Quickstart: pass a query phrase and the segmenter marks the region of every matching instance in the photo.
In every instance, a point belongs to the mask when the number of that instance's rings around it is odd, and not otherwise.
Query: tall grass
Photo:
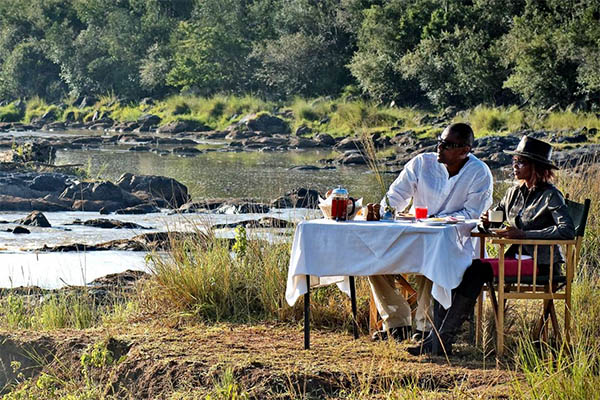
[[[145,289],[156,310],[191,315],[201,319],[214,321],[229,320],[248,322],[263,318],[283,319],[289,311],[285,305],[284,286],[290,247],[289,243],[270,243],[260,240],[248,240],[244,231],[239,233],[235,246],[236,251],[231,250],[229,240],[217,238],[210,230],[206,233],[201,232],[199,227],[196,235],[182,241],[173,240],[171,244],[172,248],[167,258],[155,254],[150,257],[150,263],[156,279]]]
[[[295,322],[302,320],[302,301],[292,308],[285,302],[285,290],[291,243],[287,241],[275,243],[262,240],[246,233],[245,229],[238,229],[235,243],[216,237],[214,232],[197,227],[198,234],[179,241],[174,234],[169,255],[154,254],[150,256],[150,265],[155,277],[142,289],[140,306],[143,310],[164,315],[174,315],[207,321],[218,321],[253,322],[265,320]],[[311,297],[311,315],[315,326],[351,329],[350,304],[346,296],[334,286],[314,290]],[[361,306],[360,323],[366,328],[369,290],[366,282],[358,281],[357,292]]]
[[[460,119],[461,122],[465,120],[469,122],[473,129],[477,137],[480,137],[503,132],[512,132],[520,130],[527,127],[526,114],[514,106],[509,108],[482,106],[476,107],[461,114],[456,120]]]
[[[0,106],[0,122],[16,122],[20,121],[23,116],[21,110],[13,103],[4,106]]]
[[[8,330],[16,330],[27,329],[44,331],[66,328],[85,329],[105,323],[110,323],[124,320],[125,316],[133,311],[133,307],[122,301],[116,301],[103,305],[98,305],[93,298],[87,291],[70,293],[64,292],[54,293],[41,296],[35,293],[23,296],[23,295],[8,294],[0,299],[0,326]]]

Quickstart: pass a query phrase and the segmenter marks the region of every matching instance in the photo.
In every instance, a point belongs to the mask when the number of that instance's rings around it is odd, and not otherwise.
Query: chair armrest
[[[496,237],[497,236],[491,233],[475,232],[471,232],[471,237],[488,238]]]
[[[521,245],[568,245],[570,244],[574,245],[577,243],[575,239],[569,240],[558,240],[536,239],[516,239],[500,238],[496,238],[491,240],[491,244],[506,244],[510,245],[514,244]]]

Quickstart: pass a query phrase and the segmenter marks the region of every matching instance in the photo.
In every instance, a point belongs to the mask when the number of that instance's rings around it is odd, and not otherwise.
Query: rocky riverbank
[[[94,149],[113,146],[124,146],[131,152],[155,152],[159,154],[173,154],[183,157],[194,157],[211,151],[283,151],[309,149],[328,149],[338,152],[338,156],[321,160],[322,168],[329,168],[341,165],[367,165],[363,142],[359,136],[333,136],[325,132],[317,132],[305,126],[300,126],[293,133],[285,115],[277,116],[266,113],[250,114],[220,131],[215,131],[198,122],[183,120],[163,123],[159,116],[151,114],[142,115],[137,121],[121,123],[99,112],[87,122],[78,121],[67,118],[65,122],[55,121],[53,114],[45,115],[33,120],[30,124],[15,122],[0,123],[0,132],[21,132],[18,138],[7,136],[0,137],[0,148],[11,149],[28,140],[26,131],[46,131],[57,135],[35,140],[39,145],[53,149]],[[596,143],[598,139],[597,128],[582,128],[575,131],[526,130],[500,135],[489,136],[477,139],[474,153],[492,168],[508,165],[510,158],[502,153],[502,149],[513,148],[521,136],[525,134],[541,138],[557,145],[557,161],[571,165],[596,159],[600,148]],[[402,167],[409,159],[422,152],[435,151],[436,139],[424,137],[415,130],[407,130],[399,126],[393,126],[372,133],[372,139],[376,149],[396,148],[396,154],[387,157],[383,162],[390,167]],[[443,118],[425,121],[440,129],[450,122],[451,114]],[[18,161],[23,159],[23,154],[32,151],[24,149],[19,152],[13,151],[12,156],[4,156],[5,161]],[[61,131],[83,130],[94,133],[90,134],[60,136]],[[208,141],[218,141],[218,147],[198,149],[198,144]],[[47,155],[51,158],[52,150]]]

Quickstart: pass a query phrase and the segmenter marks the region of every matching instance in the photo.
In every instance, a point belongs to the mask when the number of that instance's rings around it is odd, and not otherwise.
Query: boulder
[[[18,221],[19,224],[30,226],[47,227],[51,227],[51,225],[47,219],[44,214],[38,211],[33,211],[27,216]]]
[[[349,150],[347,151],[335,161],[343,165],[368,165],[368,158],[366,154],[363,154],[357,150]]]
[[[178,121],[174,121],[167,124],[163,125],[158,128],[157,132],[162,133],[167,133],[171,134],[183,132],[199,132],[208,131],[211,129],[204,124],[198,121],[186,120],[182,120]]]
[[[259,213],[267,213],[270,209],[269,205],[253,201],[254,200],[238,199],[240,200],[230,201],[216,209],[215,212],[219,214],[236,214]]]
[[[13,234],[29,234],[30,232],[29,230],[21,226],[16,226],[12,231]]]
[[[0,195],[0,210],[5,211],[32,211],[36,210],[41,211],[68,211],[72,209],[66,206],[41,199],[29,199],[11,196]]]
[[[172,208],[177,208],[186,203],[190,200],[187,187],[176,180],[172,178],[152,175],[134,175],[130,173],[124,173],[116,183],[122,189],[130,193],[137,192],[145,192],[156,199],[162,199]]]
[[[135,206],[134,206],[116,210],[114,214],[121,214],[119,215],[128,214],[137,214],[160,213],[160,209],[152,204],[140,204]]]
[[[311,148],[320,147],[320,143],[314,140],[308,138],[296,137],[298,136],[294,137],[291,137],[289,143],[289,147],[294,148]]]
[[[105,229],[151,229],[132,222],[125,222],[117,220],[112,219],[100,218],[83,221],[77,219],[73,221],[70,225],[81,225],[98,228]]]
[[[296,136],[300,136],[309,135],[312,133],[312,129],[306,125],[304,124],[302,124],[296,129],[295,134]]]
[[[361,139],[359,138],[353,137],[349,137],[344,139],[334,146],[334,149],[338,151],[353,150],[357,150],[361,149],[361,151],[364,147]]]
[[[318,203],[319,193],[317,190],[304,188],[297,188],[276,199],[271,202],[271,206],[277,208],[318,208]]]
[[[108,213],[113,212],[124,207],[124,204],[121,202],[106,200],[74,200],[72,204],[72,209],[75,211],[102,212],[101,211]]]
[[[283,134],[289,134],[291,131],[287,122],[280,118],[264,113],[257,114],[249,115],[239,121],[239,125],[246,125],[249,130],[265,132],[270,134],[274,134],[278,133]]]
[[[65,175],[59,174],[42,174],[35,177],[32,182],[29,186],[29,188],[37,191],[48,192],[62,192],[68,185],[70,178]]]
[[[319,133],[315,138],[316,141],[323,146],[333,146],[336,144],[336,140],[330,135],[326,133]]]
[[[192,147],[177,147],[172,149],[172,153],[179,156],[188,157],[192,157],[202,153],[202,151]]]
[[[150,114],[146,114],[142,116],[137,120],[137,121],[139,125],[135,130],[137,132],[148,132],[152,128],[160,123],[161,119],[160,117],[155,115]]]

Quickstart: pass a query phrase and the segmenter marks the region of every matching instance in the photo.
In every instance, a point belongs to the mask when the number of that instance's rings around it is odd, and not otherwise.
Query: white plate
[[[433,226],[442,226],[447,224],[446,222],[442,221],[419,221],[422,223],[426,225]]]

